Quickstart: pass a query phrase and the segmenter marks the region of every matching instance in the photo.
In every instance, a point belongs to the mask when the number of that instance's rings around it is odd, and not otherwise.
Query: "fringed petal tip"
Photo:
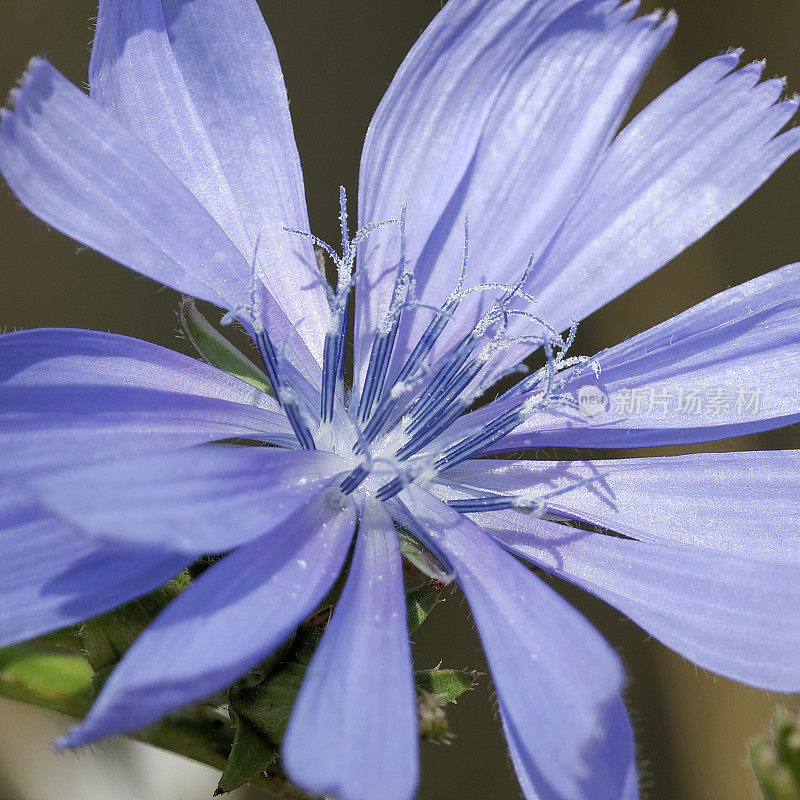
[[[96,718],[93,710],[85,719],[78,724],[69,727],[64,735],[54,739],[52,746],[56,752],[61,753],[68,751],[72,751],[95,744],[107,738],[123,734],[122,726],[112,726],[108,724],[102,724],[102,718]]]
[[[53,749],[60,753],[89,745],[99,740],[104,735],[97,733],[93,734],[90,727],[85,723],[71,726],[63,736],[56,738],[53,742]]]
[[[24,71],[19,78],[16,84],[8,93],[4,109],[0,107],[0,121],[13,116],[24,99],[27,92],[32,84],[41,80],[48,80],[47,73],[55,70],[52,65],[43,56],[34,56],[29,61]]]

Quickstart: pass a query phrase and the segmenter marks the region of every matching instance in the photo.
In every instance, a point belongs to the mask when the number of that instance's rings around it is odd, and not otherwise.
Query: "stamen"
[[[311,233],[290,228],[284,230],[307,239],[332,258],[336,269],[335,287],[325,281],[324,266],[314,275],[325,285],[331,314],[323,345],[321,386],[312,392],[274,346],[263,324],[256,275],[258,240],[252,266],[250,307],[225,316],[228,322],[243,311],[249,315],[266,372],[301,447],[315,450],[315,440],[306,419],[316,424],[317,396],[319,400],[320,426],[316,433],[339,453],[350,433],[338,429],[339,418],[355,432],[354,454],[362,456],[348,474],[339,479],[338,493],[353,494],[370,476],[369,493],[384,502],[411,484],[426,485],[438,475],[492,446],[541,408],[559,404],[576,406],[572,396],[559,394],[567,378],[558,374],[569,368],[569,380],[585,365],[597,366],[585,358],[567,355],[576,338],[577,322],[573,322],[566,338],[526,308],[510,308],[516,299],[531,305],[536,299],[525,290],[536,261],[532,255],[517,283],[488,282],[465,288],[470,260],[469,221],[465,216],[463,256],[457,285],[438,308],[418,301],[413,273],[407,272],[407,209],[404,203],[399,219],[373,223],[358,229],[351,238],[345,188],[339,187],[341,253]],[[364,271],[355,267],[359,245],[376,229],[399,222],[400,254],[388,309],[376,327],[357,406],[344,392],[344,365],[349,324],[349,295]],[[488,423],[460,425],[457,433],[447,431],[495,381],[521,368],[507,356],[488,367],[499,354],[521,344],[544,348],[546,365],[524,378],[501,397],[502,407],[489,403]],[[465,514],[513,508],[544,514],[548,496],[517,495],[484,495],[450,501],[451,507]],[[462,334],[456,345],[445,348],[436,363],[428,363],[446,327],[466,298],[480,293],[495,293],[494,299],[475,304],[474,318],[481,315],[471,331]],[[389,379],[404,312],[410,308],[431,310],[432,317],[394,377]],[[536,325],[535,332],[514,336],[509,322],[514,316]],[[347,418],[338,414],[337,396],[348,412]],[[369,451],[377,437],[381,437],[376,454]]]
[[[579,322],[573,318],[570,322],[570,331],[565,342],[557,335],[558,340],[554,343],[560,348],[557,355],[550,354],[547,358],[547,365],[528,376],[513,386],[497,399],[501,400],[526,393],[536,388],[546,373],[551,381],[554,374],[567,367],[579,363],[588,363],[590,359],[583,357],[574,357],[578,360],[566,359],[566,355],[574,343],[577,333]]]
[[[436,470],[440,472],[450,468],[476,455],[504,437],[528,418],[537,410],[547,405],[548,394],[529,398],[515,407],[507,411],[477,432],[457,443],[447,450],[434,464]]]
[[[461,513],[474,513],[505,510],[519,507],[519,501],[517,497],[511,496],[503,496],[496,495],[492,496],[479,497],[462,500],[447,501],[447,505],[451,508]]]
[[[370,473],[370,469],[366,466],[363,463],[350,472],[340,485],[340,489],[343,494],[348,495],[357,489]]]
[[[448,506],[462,513],[477,513],[512,509],[529,512],[542,517],[548,510],[547,501],[559,496],[575,490],[595,481],[603,479],[603,475],[597,474],[586,478],[580,481],[550,491],[540,495],[534,495],[531,491],[515,495],[493,495],[457,500],[447,501]]]
[[[408,391],[407,387],[416,385],[416,380],[425,360],[459,305],[461,290],[466,277],[469,261],[469,222],[466,216],[464,222],[464,242],[462,262],[458,283],[455,289],[439,309],[434,309],[434,316],[404,364],[384,400],[379,404],[378,409],[368,423],[364,431],[364,440],[370,445],[392,417],[399,404],[400,400]],[[353,452],[362,453],[361,444],[357,442]]]
[[[373,411],[375,404],[383,390],[399,327],[399,323],[409,290],[413,283],[413,278],[405,272],[407,239],[406,230],[407,207],[404,203],[401,211],[400,224],[400,259],[389,310],[385,318],[380,325],[373,341],[364,387],[359,401],[358,418],[360,422],[366,423]]]
[[[302,416],[297,399],[297,395],[290,386],[281,368],[281,361],[278,357],[268,334],[263,324],[258,288],[258,281],[256,269],[261,238],[259,234],[255,241],[253,258],[251,264],[250,287],[250,306],[231,311],[224,315],[221,321],[221,325],[229,325],[237,318],[247,319],[253,327],[254,339],[266,369],[268,378],[302,448],[310,450],[316,449],[313,438]]]
[[[507,309],[507,305],[516,297],[523,297],[535,303],[534,298],[521,290],[533,268],[535,258],[531,256],[521,278],[513,285],[488,282],[459,293],[461,299],[474,292],[503,289],[508,293],[487,311],[471,333],[463,339],[434,380],[410,410],[411,424],[407,430],[414,432],[427,425],[439,412],[448,407],[475,377],[493,354],[516,343],[533,340],[540,341],[539,337],[526,336],[501,341],[507,324],[507,316],[511,314],[523,314],[540,324],[559,344],[564,344],[560,336],[551,326],[528,312]],[[495,340],[469,368],[462,368],[480,339],[489,327],[499,321],[502,326],[495,336]],[[413,449],[410,445],[409,452],[416,452],[423,444]],[[433,437],[426,435],[427,441],[431,441]]]
[[[402,473],[383,486],[379,488],[376,494],[377,499],[384,501],[390,499],[399,493],[405,488],[412,483],[417,476],[411,472],[406,473]]]
[[[540,335],[530,334],[523,336],[504,339],[505,319],[504,324],[493,339],[473,361],[463,367],[459,373],[440,390],[439,396],[426,407],[407,427],[407,433],[417,433],[397,454],[398,458],[404,458],[417,452],[439,435],[459,416],[468,409],[475,399],[499,379],[499,375],[492,375],[480,382],[466,395],[458,400],[461,395],[495,354],[515,344],[535,342],[541,345],[547,340]],[[503,374],[517,368],[516,364],[509,369],[504,370]]]
[[[343,386],[344,361],[349,320],[348,299],[355,280],[354,270],[357,247],[372,231],[397,222],[393,220],[369,224],[358,230],[351,241],[349,232],[346,189],[340,185],[339,194],[339,213],[342,254],[337,254],[333,247],[311,233],[287,227],[286,231],[310,240],[325,251],[334,261],[337,271],[337,284],[335,292],[325,283],[332,315],[323,348],[323,370],[320,397],[320,414],[323,425],[332,422],[337,389]]]
[[[256,333],[255,341],[265,366],[270,381],[275,389],[277,397],[282,406],[302,448],[308,450],[316,450],[313,437],[303,419],[297,400],[297,394],[287,385],[272,343],[264,328]]]

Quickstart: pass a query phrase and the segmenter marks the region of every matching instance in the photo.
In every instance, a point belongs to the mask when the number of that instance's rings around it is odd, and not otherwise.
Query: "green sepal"
[[[800,717],[794,717],[784,709],[777,709],[768,735],[754,737],[750,743],[750,756],[755,776],[765,800],[800,800]]]
[[[75,626],[48,633],[36,638],[31,643],[47,648],[53,648],[78,652],[83,652],[83,642],[80,631],[80,626]]]
[[[434,556],[407,531],[396,526],[399,539],[402,556],[416,569],[431,580],[444,586],[452,582],[454,576],[449,574]]]
[[[409,634],[418,629],[440,600],[441,590],[437,584],[429,583],[406,591],[407,618]]]
[[[229,703],[231,710],[244,720],[274,748],[279,749],[288,724],[289,717],[309,664],[322,636],[322,631],[303,626],[298,630],[291,648],[284,659],[268,676],[264,682],[256,686],[250,686],[238,684],[229,690]]]
[[[278,758],[277,752],[267,744],[263,737],[248,723],[231,710],[230,715],[235,727],[235,733],[229,757],[226,766],[214,795],[217,796],[231,792],[241,787],[266,771]]]
[[[32,644],[22,644],[0,650],[0,695],[23,702],[45,706],[51,709],[76,718],[81,718],[90,710],[92,699],[92,669],[82,657],[67,653],[51,652]]]
[[[192,298],[183,297],[181,302],[179,313],[180,322],[186,334],[198,352],[207,362],[228,373],[247,382],[256,388],[274,397],[274,392],[266,374],[255,365],[252,361],[229,342],[213,327],[197,309]]]
[[[292,633],[288,639],[273,652],[270,656],[248,672],[239,679],[234,686],[239,689],[244,689],[256,687],[265,681],[277,666],[289,655],[295,643],[296,634]]]
[[[417,689],[435,697],[440,707],[455,701],[465,692],[473,689],[481,674],[475,671],[444,669],[436,669],[417,671],[414,676]]]
[[[101,673],[116,664],[138,636],[153,620],[189,583],[188,573],[182,573],[163,586],[135,600],[88,621],[81,626],[80,633],[87,660],[96,673]]]

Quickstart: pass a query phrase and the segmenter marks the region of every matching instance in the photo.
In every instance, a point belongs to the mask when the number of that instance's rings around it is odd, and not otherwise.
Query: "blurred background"
[[[355,194],[360,146],[372,113],[407,50],[441,5],[440,0],[261,0],[282,60],[306,179],[312,226],[321,237],[336,241],[336,188],[343,183]],[[797,705],[796,699],[773,696],[703,673],[649,638],[641,630],[598,601],[558,585],[596,623],[624,658],[629,674],[628,700],[636,730],[644,797],[653,800],[754,800],[759,797],[748,767],[746,744],[751,735],[765,727],[774,704]],[[49,325],[83,327],[129,334],[185,351],[187,343],[175,336],[177,296],[52,232],[22,209],[3,185],[0,196],[0,331]],[[796,158],[741,208],[690,251],[583,324],[578,351],[592,353],[659,322],[718,291],[800,258],[799,198],[800,158]],[[216,785],[218,774],[184,760],[120,740],[76,754],[54,755],[49,742],[68,725],[65,719],[4,700],[0,704],[0,800],[206,800]],[[702,59],[741,45],[751,59],[767,58],[767,75],[788,75],[790,88],[800,89],[799,0],[672,1],[682,20],[675,39],[652,73],[638,101],[637,108]],[[485,682],[477,692],[465,696],[449,715],[456,738],[451,746],[425,745],[420,800],[507,800],[520,797],[505,751],[489,685]],[[85,85],[96,0],[2,0],[0,7],[0,89],[13,87],[32,55],[45,55],[76,84]],[[416,635],[415,656],[418,667],[444,666],[482,668],[483,658],[465,603],[454,593]],[[798,429],[719,443],[713,449],[800,446]]]

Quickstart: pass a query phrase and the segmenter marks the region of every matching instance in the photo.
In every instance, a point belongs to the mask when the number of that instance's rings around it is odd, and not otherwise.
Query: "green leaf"
[[[435,584],[425,584],[406,592],[407,616],[409,633],[413,633],[424,621],[439,601],[442,590]]]
[[[754,737],[750,743],[750,753],[752,766],[758,783],[765,800],[800,800],[800,716],[794,717],[784,709],[777,709],[768,735]]]
[[[436,698],[439,707],[455,701],[465,692],[473,689],[481,674],[474,671],[443,669],[436,668],[431,670],[419,671],[415,673],[415,681],[417,689]]]
[[[259,733],[232,710],[231,717],[236,726],[236,730],[227,764],[214,795],[217,796],[234,791],[263,773],[278,757],[276,751],[270,747]]]
[[[183,573],[165,585],[133,601],[86,622],[80,630],[87,659],[96,673],[104,672],[115,665],[137,637],[168,604],[188,585],[189,579],[187,573]]]
[[[209,323],[197,309],[192,299],[184,297],[181,302],[179,313],[180,322],[188,337],[199,353],[207,362],[232,375],[249,383],[256,388],[274,397],[274,392],[266,374],[255,365],[252,361],[229,342]]]
[[[92,669],[81,656],[65,653],[49,652],[32,644],[11,646],[0,651],[0,694],[12,699],[45,707],[76,718],[84,717],[91,705],[92,681]]]

